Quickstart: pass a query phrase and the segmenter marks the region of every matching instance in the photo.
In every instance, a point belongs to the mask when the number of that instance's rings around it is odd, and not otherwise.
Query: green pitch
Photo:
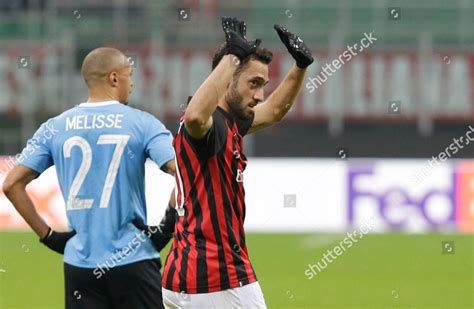
[[[343,239],[346,235],[308,234],[249,234],[247,237],[250,255],[265,296],[268,308],[470,308],[474,308],[474,235],[450,235],[442,234],[414,235],[394,234],[365,236],[310,280],[305,274],[308,264],[316,264],[327,250],[331,249]],[[32,233],[12,233],[2,232],[0,236],[0,309],[19,308],[46,309],[63,308],[63,285],[61,256],[51,252],[40,244]],[[442,252],[442,241],[454,241],[454,253],[448,254]]]

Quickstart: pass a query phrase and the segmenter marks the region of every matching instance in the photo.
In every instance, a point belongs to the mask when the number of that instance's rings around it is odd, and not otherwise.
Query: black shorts
[[[161,264],[159,259],[151,259],[112,268],[99,278],[93,273],[93,269],[81,268],[64,263],[65,289],[66,309],[118,309],[122,308],[133,309],[163,308],[161,285],[161,276],[160,272]]]

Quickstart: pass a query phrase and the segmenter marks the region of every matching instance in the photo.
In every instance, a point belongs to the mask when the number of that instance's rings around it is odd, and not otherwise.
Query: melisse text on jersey
[[[110,114],[106,115],[102,114],[98,114],[96,115],[76,115],[72,117],[67,117],[66,122],[66,131],[71,130],[90,129],[113,128],[122,128],[122,122],[123,114]]]

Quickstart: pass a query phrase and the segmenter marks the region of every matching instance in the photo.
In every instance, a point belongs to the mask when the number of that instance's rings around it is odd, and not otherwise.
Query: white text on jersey
[[[66,122],[66,131],[71,130],[90,129],[113,128],[122,128],[122,120],[123,114],[110,114],[106,115],[101,114],[97,115],[76,115],[72,117],[67,117]]]

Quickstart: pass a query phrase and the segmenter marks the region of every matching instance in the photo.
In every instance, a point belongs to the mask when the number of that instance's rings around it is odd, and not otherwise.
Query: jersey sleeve
[[[174,159],[175,155],[174,150],[172,144],[172,135],[170,131],[157,119],[151,115],[147,113],[146,120],[148,124],[144,133],[144,142],[146,157],[152,160],[161,168],[170,160]]]
[[[18,158],[17,163],[25,166],[41,174],[43,172],[48,168],[54,164],[50,148],[51,142],[55,132],[58,132],[54,128],[53,119],[49,119],[47,122],[43,123],[33,136],[33,137],[28,140],[26,146],[23,150]]]
[[[183,130],[185,135],[187,139],[199,149],[206,152],[207,154],[211,156],[219,152],[225,144],[227,136],[227,127],[225,123],[225,119],[218,113],[215,112],[212,114],[213,122],[211,127],[203,138],[198,140],[192,137],[187,131],[183,124]]]

